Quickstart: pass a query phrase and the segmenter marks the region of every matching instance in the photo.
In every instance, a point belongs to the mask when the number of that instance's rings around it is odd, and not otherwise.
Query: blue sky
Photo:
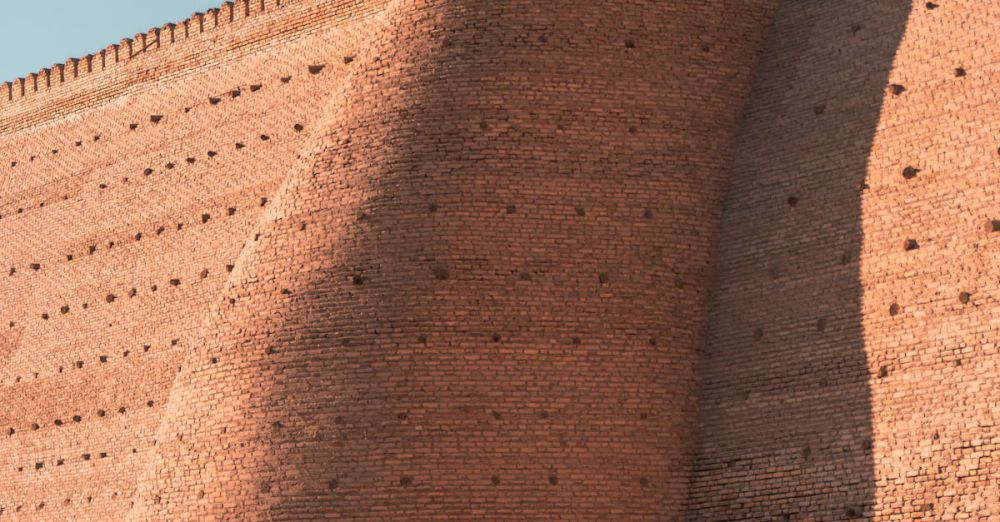
[[[197,11],[202,12],[221,5],[224,0],[26,0],[16,1],[0,0],[0,75],[0,82],[9,81],[57,63],[64,63],[67,58],[78,57],[97,52],[110,44],[157,26],[185,19]]]

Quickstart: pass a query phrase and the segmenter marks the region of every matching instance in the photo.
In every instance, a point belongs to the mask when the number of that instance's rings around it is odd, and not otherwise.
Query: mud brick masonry
[[[609,0],[239,0],[0,86],[0,520],[286,520],[341,519],[816,521],[1000,520],[1000,409],[1000,45],[1000,6],[983,0]]]

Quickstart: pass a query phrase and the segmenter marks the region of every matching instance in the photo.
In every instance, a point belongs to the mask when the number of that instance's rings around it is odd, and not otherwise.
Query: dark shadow
[[[768,36],[735,144],[734,159],[714,265],[709,336],[702,369],[697,448],[687,506],[688,520],[843,520],[871,518],[875,491],[872,448],[870,372],[864,344],[858,258],[863,239],[861,207],[871,146],[885,98],[900,95],[890,84],[889,74],[911,10],[910,2],[855,0],[840,2],[789,0],[781,3]]]

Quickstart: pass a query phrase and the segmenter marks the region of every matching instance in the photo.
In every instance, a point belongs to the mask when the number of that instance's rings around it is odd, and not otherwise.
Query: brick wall
[[[869,161],[869,188],[862,197],[863,250],[860,277],[864,290],[862,314],[871,383],[874,453],[875,519],[993,520],[999,517],[996,409],[997,357],[996,334],[998,237],[991,222],[998,216],[997,185],[1000,162],[996,97],[998,48],[993,44],[1000,16],[995,4],[970,1],[915,3],[888,82],[906,89],[897,96],[887,93]]]
[[[315,5],[285,3],[284,8],[275,3],[243,20],[109,68],[0,104],[0,126],[5,130],[0,152],[0,228],[2,279],[0,391],[4,405],[0,412],[0,518],[14,516],[53,520],[103,520],[123,518],[133,504],[138,478],[156,444],[156,433],[174,380],[211,303],[218,299],[242,248],[306,141],[305,137],[316,118],[315,101],[328,95],[332,84],[329,76],[311,73],[310,66],[344,60],[328,52],[336,33],[323,25],[346,23],[345,13],[334,3],[318,14]]]
[[[996,358],[994,229],[997,168],[994,37],[998,21],[995,6],[973,1],[933,2],[852,1],[844,2],[783,2],[775,17],[734,148],[734,167],[723,213],[719,253],[715,259],[710,329],[703,369],[697,451],[686,517],[693,520],[995,520],[999,515],[994,451]]]
[[[734,129],[772,2],[713,1],[689,5],[637,0],[600,4],[534,2],[253,0],[174,26],[175,42],[146,35],[106,52],[100,69],[53,82],[48,72],[11,85],[0,103],[0,195],[1,260],[14,270],[0,290],[3,299],[2,426],[15,430],[1,439],[0,514],[52,520],[259,518],[678,518],[686,494],[694,440],[695,366],[707,326],[709,265]]]
[[[771,21],[772,2],[547,2],[244,0],[0,87],[0,517],[54,520],[265,518],[570,518],[730,520],[995,519],[993,295],[996,145],[992,38],[997,14],[980,2],[782,2]],[[772,24],[756,69],[757,42]]]
[[[910,13],[908,2],[782,2],[774,17],[734,147],[734,161],[725,203],[713,278],[709,336],[701,373],[698,445],[686,515],[692,520],[841,520],[871,518],[876,480],[873,451],[872,384],[870,332],[866,332],[863,304],[869,295],[862,281],[863,266],[869,259],[861,201],[871,193],[871,164],[884,104],[897,101],[886,99],[894,58]],[[901,239],[885,244],[894,253],[903,248]]]
[[[747,55],[766,18],[763,8],[725,14],[638,2],[608,7],[514,2],[502,4],[398,2],[363,30],[367,44],[349,65],[308,149],[313,153],[291,173],[256,231],[261,235],[243,254],[205,329],[205,340],[189,358],[173,389],[156,454],[140,489],[136,517],[223,517],[245,511],[302,519],[321,513],[342,518],[676,518],[686,490],[694,395],[692,366],[705,324],[707,265],[726,161],[725,149],[748,76]],[[665,37],[701,24],[702,40]]]

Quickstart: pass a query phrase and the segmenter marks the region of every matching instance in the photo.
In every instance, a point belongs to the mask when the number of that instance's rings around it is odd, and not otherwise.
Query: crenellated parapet
[[[323,28],[325,24],[376,13],[386,0],[325,0],[315,1],[293,0],[234,0],[203,13],[195,13],[187,19],[148,30],[80,58],[73,58],[19,78],[0,84],[0,134],[97,106],[123,94],[154,85],[163,85],[208,66],[230,63],[281,43],[274,35],[304,35]]]
[[[139,58],[163,49],[169,49],[175,44],[220,30],[230,30],[247,20],[282,8],[297,0],[237,0],[225,2],[221,7],[211,9],[204,13],[197,12],[185,20],[152,28],[131,38],[126,38],[99,51],[79,58],[69,58],[63,63],[47,67],[11,81],[4,82],[0,88],[0,111],[6,105],[37,93],[56,89],[68,82],[85,78],[94,73],[113,70]]]

